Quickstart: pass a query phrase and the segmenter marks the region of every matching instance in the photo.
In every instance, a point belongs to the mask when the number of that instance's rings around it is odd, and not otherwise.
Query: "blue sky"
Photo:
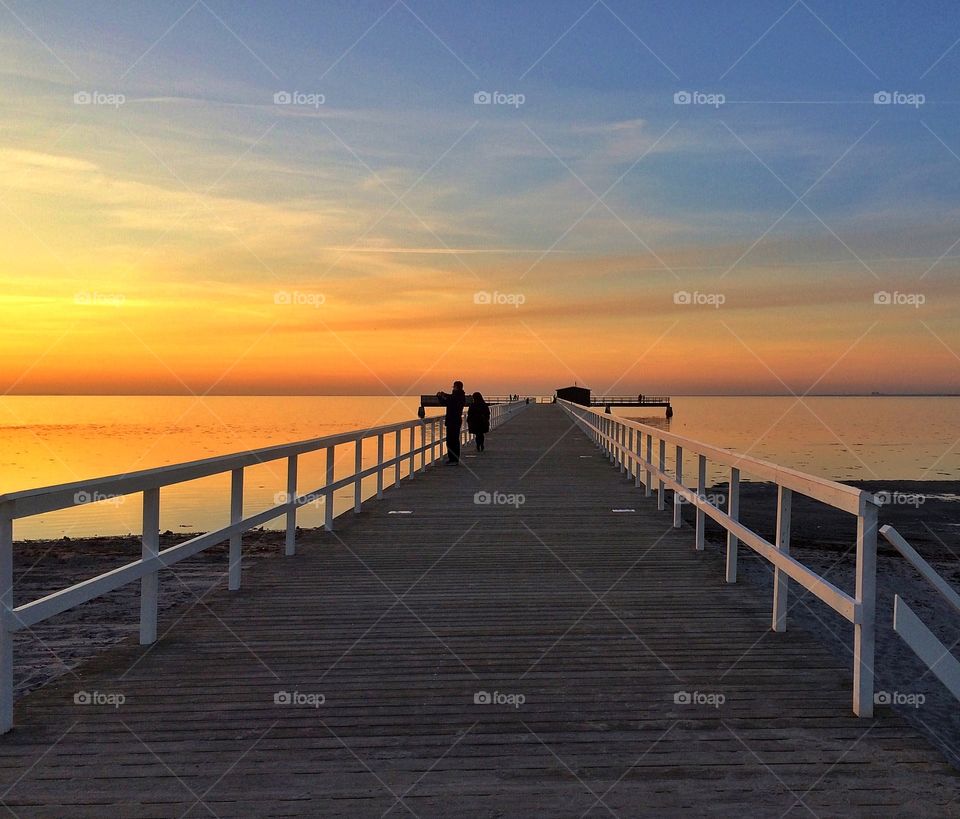
[[[103,275],[143,302],[161,300],[182,286],[207,299],[207,285],[231,288],[232,310],[247,311],[246,297],[258,286],[323,281],[345,308],[378,310],[386,327],[416,321],[445,333],[435,318],[458,304],[447,300],[452,281],[468,296],[482,286],[527,293],[529,327],[518,330],[516,314],[480,317],[486,327],[547,334],[568,332],[573,315],[611,334],[610,360],[623,353],[631,312],[645,321],[672,312],[676,288],[728,293],[729,317],[759,344],[771,326],[793,334],[801,347],[806,327],[821,333],[830,352],[790,385],[808,383],[845,347],[837,326],[852,309],[870,326],[872,296],[878,289],[927,293],[923,328],[915,314],[880,314],[888,351],[914,333],[942,353],[958,347],[955,282],[958,236],[960,20],[952,3],[728,2],[391,2],[22,2],[6,0],[0,8],[0,88],[6,101],[2,124],[8,166],[26,170],[13,188],[16,216],[51,255],[82,260],[46,278],[83,277],[108,258]],[[915,386],[940,389],[956,380],[950,355]],[[78,90],[125,96],[121,107],[72,105]],[[323,105],[274,105],[274,93],[322,96]],[[475,105],[477,91],[522,96],[522,104]],[[346,310],[333,324],[347,332],[373,330]],[[877,92],[924,95],[875,105]],[[197,197],[205,204],[186,219],[175,215]],[[676,104],[680,92],[698,93],[697,104]],[[779,315],[783,309],[809,310],[809,316]]]

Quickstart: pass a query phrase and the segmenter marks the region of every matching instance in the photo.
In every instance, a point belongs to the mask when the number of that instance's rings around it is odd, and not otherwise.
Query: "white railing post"
[[[682,523],[682,505],[683,499],[681,494],[675,489],[673,500],[673,528],[680,528]],[[676,467],[676,480],[678,484],[683,485],[683,451],[681,446],[677,445],[675,449]]]
[[[333,531],[334,527],[334,491],[329,488],[334,483],[335,450],[335,446],[326,446],[325,481],[325,485],[327,488],[324,494],[324,527],[326,531]]]
[[[362,478],[361,480],[362,465],[363,439],[359,436],[355,442],[355,460],[354,503],[354,513],[358,515],[361,511],[362,499]]]
[[[652,435],[648,433],[646,436],[646,466],[645,496],[648,497],[652,494]]]
[[[7,733],[13,727],[13,649],[14,635],[11,628],[12,624],[14,603],[13,582],[13,519],[7,511],[3,510],[0,514],[0,602],[2,621],[0,625],[0,733]]]
[[[401,432],[399,429],[395,431],[394,471],[394,485],[399,486],[401,479],[401,461],[400,457],[401,449]]]
[[[384,434],[380,433],[377,439],[377,488],[376,497],[381,500],[383,496],[384,480]]]
[[[696,514],[695,550],[700,551],[704,550],[705,536],[705,512],[698,506]],[[700,501],[705,501],[706,477],[706,458],[703,454],[698,456],[698,469],[697,494]]]
[[[285,556],[291,556],[295,555],[296,547],[297,507],[295,504],[287,514],[285,545]],[[298,468],[298,455],[293,455],[288,458],[287,481],[287,499],[291,504],[296,500],[297,494]]]
[[[868,499],[862,498],[857,527],[855,595],[859,618],[854,624],[854,673],[853,712],[860,717],[873,717],[874,695],[874,676],[877,530],[878,507]]]
[[[421,425],[421,435],[420,458],[420,471],[425,473],[426,467],[427,431],[427,425]],[[432,421],[429,427],[433,428]]]
[[[617,432],[616,438],[617,442],[617,459],[621,474],[626,471],[627,466],[625,452],[626,427],[614,421]]]
[[[409,430],[409,473],[408,477],[412,480],[415,476],[416,468],[415,462],[416,436],[416,426],[411,426]]]
[[[666,441],[660,438],[659,443],[659,463],[660,477],[658,481],[658,510],[661,511],[665,510],[665,484],[662,476],[666,466]]]
[[[790,554],[792,490],[778,485],[777,516],[775,539],[775,544],[778,550],[785,554]],[[789,577],[777,566],[774,575],[773,606],[772,617],[772,629],[776,632],[785,632],[787,627],[787,607],[789,587]]]
[[[735,583],[737,579],[738,538],[729,531],[727,533],[726,558],[726,583]],[[734,521],[739,521],[739,496],[740,470],[735,467],[731,467],[730,473],[728,507],[728,516]]]
[[[640,431],[636,430],[633,436],[633,441],[632,448],[635,471],[635,487],[640,487],[642,484],[642,470],[641,466],[642,456],[642,435]]]
[[[241,582],[242,546],[242,533],[237,532],[230,535],[229,545],[228,589],[234,591],[239,590]],[[231,470],[231,505],[230,520],[231,524],[239,523],[243,518],[243,490],[244,468]]]
[[[155,570],[146,574],[141,578],[140,601],[140,620],[139,639],[141,646],[155,642],[157,638],[159,579],[159,571]],[[142,560],[146,561],[156,558],[159,553],[160,501],[160,488],[150,488],[142,492]]]

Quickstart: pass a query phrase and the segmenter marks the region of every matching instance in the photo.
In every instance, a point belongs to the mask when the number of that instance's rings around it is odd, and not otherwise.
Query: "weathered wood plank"
[[[245,561],[241,592],[214,591],[199,605],[160,616],[158,644],[123,643],[17,703],[17,728],[0,741],[0,794],[18,816],[357,816],[402,815],[537,816],[713,814],[786,815],[960,815],[958,775],[903,721],[887,710],[871,721],[851,716],[849,660],[832,655],[803,631],[771,632],[768,600],[753,599],[749,587],[724,584],[722,557],[714,547],[697,553],[691,528],[672,529],[672,519],[594,448],[554,406],[532,406],[488,438],[488,452],[456,468],[437,467],[339,521],[336,533],[306,532],[294,556]],[[124,695],[120,707],[74,704],[76,692]],[[474,503],[480,492],[524,495],[516,505]],[[277,693],[324,696],[322,704],[276,704]],[[523,703],[476,703],[480,691],[524,696]]]

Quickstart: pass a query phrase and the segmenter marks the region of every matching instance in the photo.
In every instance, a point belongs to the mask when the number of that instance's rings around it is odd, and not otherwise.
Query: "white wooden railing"
[[[960,700],[960,664],[950,651],[903,600],[898,593],[894,597],[893,622],[894,630],[958,700]],[[960,615],[960,596],[950,585],[928,562],[924,560],[892,526],[886,525],[879,530],[890,544],[916,569],[932,588],[938,592],[956,612]]]
[[[0,732],[7,732],[13,725],[13,634],[131,583],[140,580],[140,642],[147,645],[157,639],[159,571],[229,539],[228,588],[237,591],[241,585],[242,534],[279,517],[286,516],[285,556],[296,554],[297,509],[322,497],[325,529],[334,530],[334,492],[345,486],[354,485],[354,513],[361,513],[363,479],[376,475],[376,498],[382,497],[386,482],[399,485],[403,464],[407,466],[406,478],[413,478],[444,455],[444,419],[441,415],[243,452],[130,473],[0,495]],[[16,606],[13,571],[14,522],[18,519],[136,493],[142,493],[143,528],[141,558],[115,569],[27,603]],[[229,472],[231,476],[230,524],[168,548],[160,550],[160,496],[161,488]],[[286,501],[243,518],[244,468],[279,460],[287,460]],[[325,450],[325,479],[320,487],[311,492],[298,493],[298,456]],[[337,447],[352,446],[355,452],[353,473],[334,480]],[[491,428],[497,427],[527,405],[522,401],[491,406]],[[363,469],[364,442],[376,440],[376,463]],[[386,436],[393,436],[393,457],[384,458]],[[461,435],[464,443],[469,437],[465,423]]]
[[[670,432],[559,399],[557,403],[622,471],[629,474],[648,496],[656,490],[659,510],[666,507],[665,489],[673,490],[673,527],[681,527],[681,503],[688,502],[696,508],[695,549],[703,550],[706,515],[726,529],[726,582],[737,582],[738,543],[746,544],[775,567],[771,624],[774,631],[786,631],[789,580],[793,580],[854,625],[853,710],[860,717],[872,717],[874,701],[874,661],[878,500],[871,493],[677,435]],[[791,504],[794,491],[857,517],[855,591],[853,597],[796,560],[790,553]],[[741,472],[777,485],[777,518],[774,544],[739,522]],[[710,501],[706,494],[707,462],[729,469],[729,488],[725,511]],[[697,457],[697,486],[691,489],[684,484],[683,455]],[[672,449],[672,471],[667,466],[667,445]]]

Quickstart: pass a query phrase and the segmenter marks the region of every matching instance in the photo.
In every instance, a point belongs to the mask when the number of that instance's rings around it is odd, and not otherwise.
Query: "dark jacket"
[[[450,394],[439,392],[437,396],[442,406],[446,407],[445,422],[446,426],[460,427],[462,424],[462,416],[466,401],[466,393],[462,390],[455,390]]]
[[[490,414],[489,406],[484,402],[480,403],[472,403],[467,412],[467,419],[468,429],[471,434],[483,434],[489,432]]]

